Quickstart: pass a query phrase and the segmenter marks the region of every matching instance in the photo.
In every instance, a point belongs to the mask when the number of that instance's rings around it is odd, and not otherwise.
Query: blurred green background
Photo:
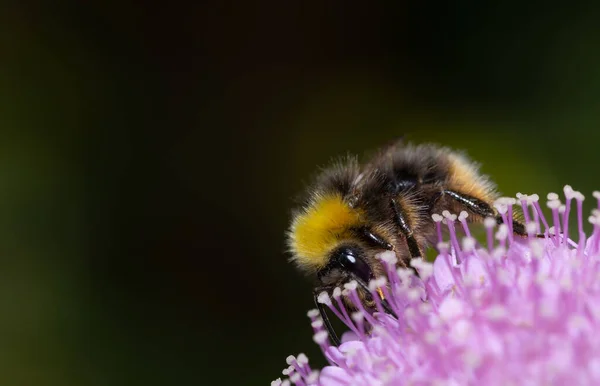
[[[568,7],[547,2],[461,2],[443,5],[422,1],[327,4],[317,1],[299,3],[272,1],[254,2],[148,3],[125,1],[118,2],[3,3],[0,15],[0,347],[0,372],[3,385],[265,385],[279,376],[287,355],[305,351],[316,365],[324,363],[312,339],[306,311],[312,307],[311,283],[286,262],[283,239],[293,199],[318,166],[347,151],[362,154],[403,133],[412,141],[433,141],[467,150],[508,194],[559,191],[566,182],[588,195],[600,186],[597,178],[600,113],[600,2],[570,2]]]

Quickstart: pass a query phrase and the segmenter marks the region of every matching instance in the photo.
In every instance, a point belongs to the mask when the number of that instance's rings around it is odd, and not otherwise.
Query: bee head
[[[360,246],[356,244],[342,244],[330,252],[328,262],[328,264],[317,272],[317,277],[321,286],[328,286],[339,285],[351,280],[355,280],[366,285],[374,278],[372,269],[367,262],[367,258],[366,251]]]

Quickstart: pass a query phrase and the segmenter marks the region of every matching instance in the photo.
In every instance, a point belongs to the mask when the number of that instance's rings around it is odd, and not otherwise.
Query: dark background
[[[322,364],[305,312],[312,307],[311,283],[286,262],[283,237],[293,199],[318,166],[348,151],[361,154],[403,133],[415,141],[433,141],[468,150],[507,194],[557,191],[568,182],[591,198],[591,190],[598,189],[600,73],[600,5],[572,2],[557,7],[548,2],[456,2],[451,6],[422,1],[350,4],[310,2],[204,2],[200,4],[121,2],[4,3],[0,18],[0,286],[0,372],[3,384],[54,385],[265,385],[279,376],[287,355],[306,351],[314,364]]]

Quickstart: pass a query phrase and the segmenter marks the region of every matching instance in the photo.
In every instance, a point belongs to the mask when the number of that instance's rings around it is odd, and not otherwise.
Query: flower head
[[[480,245],[471,235],[464,212],[457,216],[447,212],[433,216],[440,239],[436,249],[440,252],[433,263],[417,260],[411,262],[419,276],[407,269],[396,269],[394,252],[384,252],[378,256],[387,269],[387,277],[374,280],[370,286],[379,312],[370,313],[362,306],[354,282],[333,293],[333,301],[326,293],[320,298],[349,328],[339,347],[331,346],[318,311],[313,310],[308,313],[315,333],[314,340],[321,348],[329,364],[319,372],[311,370],[305,355],[287,357],[289,367],[282,372],[290,379],[273,381],[273,385],[295,384],[300,385],[465,385],[474,384],[497,385],[518,384],[522,385],[563,384],[585,385],[600,384],[600,315],[600,192],[593,192],[599,203],[588,220],[593,224],[593,233],[588,238],[583,229],[582,194],[566,186],[564,205],[556,194],[549,194],[547,204],[553,216],[547,220],[542,212],[537,195],[518,195],[517,199],[505,198],[496,201],[496,207],[506,222],[499,226],[490,218],[484,222],[487,233],[487,245]],[[522,208],[529,236],[526,240],[513,235],[510,218],[516,205]],[[384,288],[384,294],[397,318],[383,311],[376,292],[377,288]],[[352,300],[358,311],[350,314],[338,300],[342,293]],[[569,216],[576,216],[576,229],[569,228]],[[449,230],[449,240],[442,240],[442,228]],[[461,228],[467,236],[459,241],[457,228]],[[542,231],[545,237],[535,237]]]

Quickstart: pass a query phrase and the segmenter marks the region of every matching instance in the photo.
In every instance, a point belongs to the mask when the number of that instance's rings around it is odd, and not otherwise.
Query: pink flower
[[[318,313],[314,310],[308,313],[315,333],[314,340],[321,348],[330,365],[318,372],[311,369],[304,354],[288,357],[289,368],[283,371],[290,379],[273,381],[272,385],[318,385],[327,386],[362,385],[600,385],[600,307],[600,193],[593,192],[599,203],[589,220],[595,228],[589,237],[583,232],[582,194],[565,186],[566,203],[562,205],[556,194],[548,194],[548,205],[552,212],[552,219],[545,220],[536,196],[517,195],[531,238],[523,239],[513,235],[509,225],[501,225],[494,231],[495,221],[486,219],[487,245],[482,247],[470,235],[465,211],[458,217],[447,212],[433,216],[440,232],[444,226],[449,229],[450,241],[438,243],[439,254],[433,263],[412,261],[421,278],[414,276],[411,270],[395,268],[394,252],[383,252],[379,257],[388,269],[388,277],[372,281],[373,299],[379,299],[374,289],[388,282],[390,289],[387,297],[398,319],[382,312],[370,314],[363,309],[356,292],[356,283],[349,283],[333,294],[333,301],[325,293],[320,300],[343,316],[338,299],[343,293],[350,296],[360,311],[342,318],[351,331],[344,335],[340,347],[331,346]],[[504,197],[496,202],[499,212],[508,219],[517,200]],[[461,227],[467,235],[460,243],[456,227]],[[575,214],[577,228],[569,228],[569,217]],[[367,323],[374,327],[370,333],[365,332]],[[543,230],[545,238],[534,237]]]

